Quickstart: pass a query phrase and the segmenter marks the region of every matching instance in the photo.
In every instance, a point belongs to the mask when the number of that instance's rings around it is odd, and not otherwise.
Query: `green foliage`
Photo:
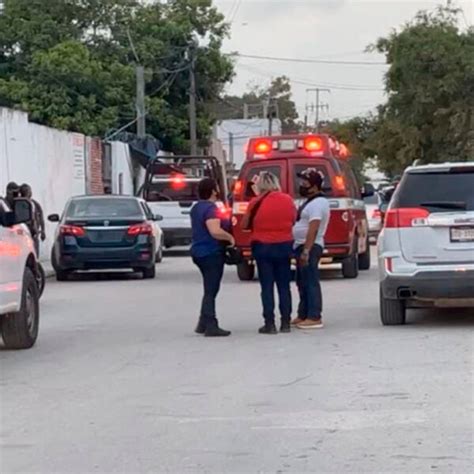
[[[462,161],[474,159],[474,30],[461,31],[457,24],[458,12],[449,7],[445,8],[440,7],[435,13],[420,12],[414,21],[408,24],[400,31],[378,41],[374,48],[378,51],[385,54],[390,67],[386,76],[387,103],[380,111],[379,121],[373,141],[381,169],[391,174],[399,172],[419,158],[422,162]]]
[[[218,96],[233,74],[232,61],[221,53],[222,42],[227,33],[227,26],[222,15],[213,7],[212,0],[170,0],[166,4],[156,1],[119,0],[5,0],[4,14],[0,16],[0,105],[28,111],[32,120],[47,125],[95,135],[104,135],[133,121],[135,113],[135,77],[134,68],[137,57],[146,70],[147,115],[147,132],[162,140],[167,149],[186,153],[188,146],[188,112],[189,68],[194,58],[197,84],[198,132],[203,144],[208,140],[212,119],[205,104]],[[205,39],[206,46],[199,46],[195,41]]]

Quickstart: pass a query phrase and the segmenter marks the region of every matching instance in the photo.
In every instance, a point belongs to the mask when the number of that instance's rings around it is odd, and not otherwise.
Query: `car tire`
[[[359,263],[358,246],[356,241],[353,246],[353,251],[351,256],[343,260],[342,265],[342,273],[344,278],[349,279],[353,279],[358,277],[359,271]]]
[[[40,299],[44,291],[46,283],[46,277],[44,269],[42,265],[38,261],[37,266],[37,280],[38,292]]]
[[[366,271],[370,269],[371,265],[371,248],[369,239],[367,236],[366,247],[366,251],[363,253],[359,255],[358,262],[359,270]]]
[[[406,305],[404,301],[396,299],[388,299],[384,297],[382,289],[380,287],[380,315],[383,326],[404,325],[406,322]]]
[[[143,278],[146,279],[154,279],[156,275],[156,268],[154,264],[152,267],[142,270]]]
[[[70,272],[62,270],[56,269],[58,270],[55,270],[56,279],[58,282],[62,282],[67,281],[69,276]]]
[[[39,325],[39,296],[36,278],[30,268],[26,268],[23,279],[23,285],[20,312],[7,314],[2,321],[2,334],[5,347],[9,349],[27,349],[32,347],[35,343],[38,335]]]
[[[161,263],[163,260],[163,243],[161,243],[158,252],[156,254],[156,263]]]
[[[254,279],[255,275],[255,265],[251,264],[247,262],[245,262],[238,265],[237,266],[237,271],[238,277],[240,281],[251,281]]]

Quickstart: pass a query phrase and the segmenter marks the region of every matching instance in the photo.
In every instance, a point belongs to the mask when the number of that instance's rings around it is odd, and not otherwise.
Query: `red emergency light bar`
[[[341,144],[331,137],[327,135],[290,135],[286,136],[251,138],[246,149],[247,159],[279,158],[288,156],[292,153],[296,154],[300,157],[305,155],[310,157],[327,156],[338,158],[348,158],[349,152],[347,146]]]

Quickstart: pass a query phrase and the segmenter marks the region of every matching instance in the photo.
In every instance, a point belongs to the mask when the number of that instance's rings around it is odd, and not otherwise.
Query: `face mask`
[[[308,197],[310,193],[310,188],[304,186],[300,186],[299,188],[299,192],[300,196],[304,197]]]

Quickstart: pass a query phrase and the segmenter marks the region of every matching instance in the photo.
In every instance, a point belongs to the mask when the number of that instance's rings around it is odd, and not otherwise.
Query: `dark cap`
[[[7,192],[10,191],[20,190],[19,189],[19,185],[15,182],[9,182],[6,187]]]
[[[317,169],[313,168],[309,168],[297,174],[297,176],[301,179],[308,181],[311,185],[312,186],[317,186],[317,188],[321,190],[324,179],[322,175]]]

